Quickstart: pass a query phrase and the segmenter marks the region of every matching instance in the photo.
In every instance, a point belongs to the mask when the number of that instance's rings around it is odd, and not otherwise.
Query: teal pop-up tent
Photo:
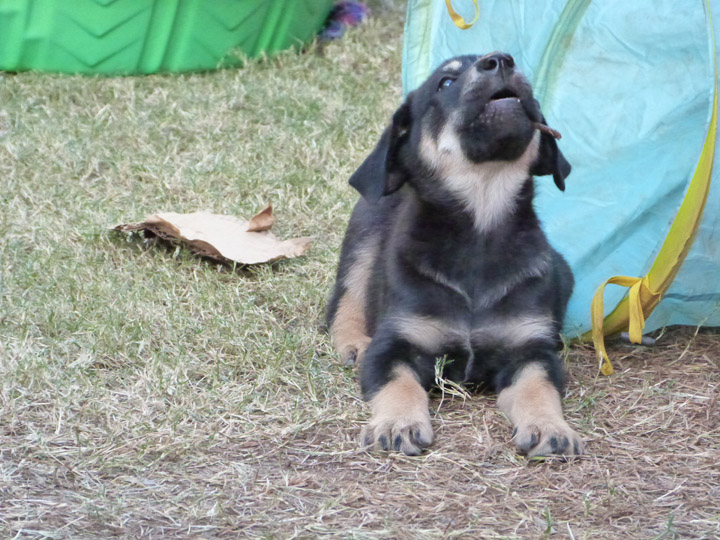
[[[438,64],[457,54],[481,54],[496,50],[509,52],[532,83],[549,125],[562,133],[561,149],[574,167],[564,194],[555,191],[551,182],[538,181],[537,209],[552,243],[569,260],[577,280],[564,331],[567,337],[594,337],[599,356],[604,358],[603,373],[613,372],[604,350],[602,336],[629,329],[631,341],[639,342],[643,332],[674,324],[720,326],[720,180],[712,165],[716,154],[717,75],[712,14],[720,25],[720,0],[660,0],[630,2],[626,0],[546,0],[538,3],[521,0],[409,0],[403,61],[404,92],[415,89]]]

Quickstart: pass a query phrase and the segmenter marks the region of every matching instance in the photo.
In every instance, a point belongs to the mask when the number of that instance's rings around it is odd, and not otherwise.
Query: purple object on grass
[[[347,28],[357,26],[363,22],[369,14],[369,9],[365,3],[352,1],[340,1],[332,9],[325,24],[324,28],[319,35],[320,39],[329,40],[333,40],[341,38],[344,34]]]

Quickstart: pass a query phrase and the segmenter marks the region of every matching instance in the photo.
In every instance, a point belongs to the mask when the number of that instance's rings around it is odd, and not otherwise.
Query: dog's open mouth
[[[486,125],[490,122],[498,121],[505,122],[511,117],[519,118],[524,117],[527,113],[524,108],[523,103],[518,93],[510,88],[506,87],[493,93],[485,104],[480,110],[476,120],[471,123],[474,125]]]
[[[521,102],[519,97],[513,90],[506,88],[497,92],[491,96],[489,102],[505,100],[513,100],[517,102]]]

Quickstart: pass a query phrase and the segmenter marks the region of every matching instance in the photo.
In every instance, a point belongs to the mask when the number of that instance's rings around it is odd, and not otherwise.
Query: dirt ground
[[[427,538],[717,538],[720,534],[720,374],[720,333],[676,327],[663,334],[654,348],[616,344],[609,348],[617,373],[610,377],[598,375],[592,348],[575,345],[569,355],[570,382],[566,404],[567,415],[587,440],[587,455],[572,462],[530,462],[514,454],[509,444],[509,427],[494,407],[493,397],[475,396],[465,400],[455,397],[434,400],[436,444],[420,459],[394,455],[370,455],[356,450],[352,437],[358,427],[335,423],[297,435],[291,444],[279,449],[256,442],[255,458],[263,465],[263,472],[246,497],[246,515],[254,517],[246,532],[262,535],[301,536],[344,531],[348,537]]]

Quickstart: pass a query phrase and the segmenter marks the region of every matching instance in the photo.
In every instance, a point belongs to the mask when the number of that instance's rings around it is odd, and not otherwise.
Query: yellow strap
[[[448,12],[453,21],[460,29],[465,30],[469,29],[478,19],[479,15],[479,9],[477,0],[473,0],[475,7],[476,14],[472,22],[468,23],[453,9],[452,5],[451,0],[445,0]]]
[[[643,298],[651,297],[659,301],[660,293],[650,290],[647,277],[643,278],[620,276],[616,276],[609,279],[598,288],[593,298],[591,306],[592,336],[598,359],[600,371],[605,375],[611,375],[614,371],[605,348],[603,336],[604,292],[606,285],[613,284],[630,288],[628,300],[629,333],[630,341],[634,343],[642,343],[642,331],[645,326],[645,317],[643,307]]]

